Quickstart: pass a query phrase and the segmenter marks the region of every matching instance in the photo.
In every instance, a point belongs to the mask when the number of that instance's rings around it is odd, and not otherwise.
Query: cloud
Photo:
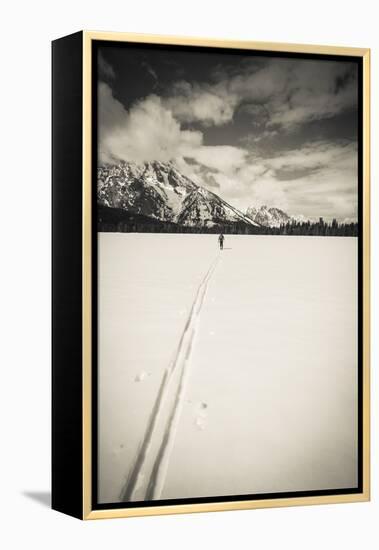
[[[263,163],[257,162],[254,164],[247,160],[245,164],[232,172],[226,173],[219,172],[213,175],[220,187],[220,194],[224,199],[243,211],[252,206],[259,206],[263,205],[276,206],[284,210],[288,209],[289,205],[288,198],[283,187],[275,176],[275,171],[266,167]]]
[[[145,68],[147,72],[153,79],[155,83],[155,85],[158,81],[158,76],[156,72],[150,64],[146,61],[142,61],[141,64],[141,66]]]
[[[113,68],[105,59],[103,55],[100,50],[98,57],[98,71],[100,80],[106,81],[115,79],[115,73]]]
[[[335,217],[342,221],[345,218],[357,219],[357,146],[355,142],[340,143],[324,141],[306,144],[302,148],[289,151],[283,154],[266,158],[255,156],[237,148],[209,147],[204,146],[194,150],[191,164],[181,168],[197,183],[206,187],[212,187],[209,182],[209,175],[218,186],[217,192],[228,202],[244,211],[250,206],[274,206],[282,209],[292,215],[302,214],[312,219],[317,219],[321,216],[330,220]]]
[[[288,67],[288,77],[282,93],[272,97],[270,103],[271,114],[269,125],[279,124],[286,127],[314,120],[329,118],[337,115],[346,109],[356,106],[358,88],[357,83],[357,71],[356,66],[350,63],[329,61],[315,61],[307,60],[292,62]]]
[[[174,116],[183,122],[189,122],[200,121],[206,125],[221,125],[231,121],[237,102],[237,98],[226,91],[222,83],[218,85],[198,84],[191,84],[185,81],[180,81],[173,86],[170,97],[166,98],[165,103],[169,109],[173,112]]]
[[[190,156],[199,163],[209,168],[219,171],[227,173],[234,170],[243,165],[244,165],[246,157],[248,153],[244,149],[232,146],[203,146],[192,150]]]
[[[201,132],[181,129],[180,123],[174,118],[172,112],[165,107],[158,96],[152,95],[136,103],[127,111],[120,102],[113,97],[111,88],[106,83],[99,83],[98,95],[99,147],[100,162],[112,162],[116,160],[124,160],[139,163],[153,160],[168,161],[178,157],[182,157],[191,154],[192,149],[199,147],[203,141]]]
[[[289,128],[313,120],[332,117],[356,104],[357,94],[357,76],[355,67],[352,63],[328,61],[282,59],[267,60],[258,67],[254,65],[250,71],[245,68],[240,74],[220,72],[216,83],[202,82],[191,83],[184,81],[175,83],[165,98],[165,103],[177,119],[183,122],[198,122],[206,125],[222,125],[232,121],[237,108],[242,107],[253,122],[271,129],[277,127]]]
[[[248,137],[244,140],[246,144],[252,141],[254,143],[258,143],[263,140],[272,138],[278,135],[279,132],[276,130],[263,130],[265,131],[261,132],[257,135],[251,139]]]
[[[271,168],[276,170],[295,169],[313,169],[315,170],[327,167],[336,166],[345,170],[356,169],[357,163],[357,144],[354,142],[338,142],[320,141],[309,144],[305,144],[302,148],[291,151],[265,159],[265,163]]]
[[[285,210],[290,214],[302,214],[311,218],[322,216],[327,219],[337,218],[341,220],[348,217],[353,219],[357,219],[357,183],[358,165],[357,144],[353,142],[341,143],[322,141],[310,144],[305,144],[302,148],[269,158],[258,158],[248,161],[254,164],[254,170],[248,165],[236,173],[236,177],[242,184],[243,190],[239,203],[241,207],[246,198],[250,196],[253,206],[263,205],[276,206]],[[285,179],[285,170],[289,172]]]

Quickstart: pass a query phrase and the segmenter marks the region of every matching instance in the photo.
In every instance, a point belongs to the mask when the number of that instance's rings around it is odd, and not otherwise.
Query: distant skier
[[[225,236],[221,233],[218,238],[220,250],[223,250],[224,237]]]

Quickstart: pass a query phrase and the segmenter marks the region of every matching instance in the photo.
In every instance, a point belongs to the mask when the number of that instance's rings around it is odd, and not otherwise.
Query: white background
[[[0,541],[4,548],[110,548],[239,548],[250,547],[270,549],[357,548],[377,548],[378,540],[378,444],[374,435],[372,454],[373,499],[371,503],[174,516],[90,522],[84,523],[51,511],[46,504],[50,480],[50,40],[81,29],[107,30],[241,39],[372,47],[372,152],[378,151],[378,37],[375,3],[368,0],[350,3],[345,0],[308,2],[301,0],[275,0],[218,2],[208,0],[102,1],[67,0],[59,2],[35,1],[11,2],[2,5],[0,110],[1,159],[1,256],[0,283],[2,324],[0,405],[1,409],[0,498],[1,516]],[[372,281],[378,279],[378,188],[378,155],[372,154],[373,264]],[[378,347],[375,335],[378,331],[377,288],[374,284],[372,294],[373,316],[372,382],[373,388],[373,435],[377,428],[377,373]]]

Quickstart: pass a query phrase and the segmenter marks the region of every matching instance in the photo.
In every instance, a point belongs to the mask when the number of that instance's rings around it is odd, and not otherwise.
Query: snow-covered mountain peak
[[[301,222],[306,222],[307,220],[304,216],[300,215],[296,216],[291,216],[279,208],[273,207],[268,208],[266,205],[262,205],[260,208],[252,207],[248,208],[245,215],[254,221],[263,226],[270,227],[275,227],[277,228],[288,223]]]
[[[123,161],[114,165],[103,165],[98,167],[98,201],[101,205],[125,210],[153,218],[162,221],[174,222],[183,225],[204,227],[234,223],[244,223],[250,225],[258,224],[238,210],[230,205],[214,193],[196,184],[186,176],[181,173],[174,163],[170,162],[166,163],[158,161],[147,162],[140,165]]]

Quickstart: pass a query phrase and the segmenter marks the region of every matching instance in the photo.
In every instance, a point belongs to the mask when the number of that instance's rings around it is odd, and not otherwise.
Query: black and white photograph
[[[360,64],[354,58],[221,49],[103,42],[95,48],[96,150],[97,310],[97,499],[99,505],[267,495],[290,495],[340,491],[353,492],[359,486],[359,293],[360,187],[359,164],[360,132]]]
[[[219,3],[208,0],[144,2],[67,0],[63,3],[19,0],[2,5],[3,79],[1,90],[2,166],[2,252],[1,287],[3,383],[0,402],[2,423],[0,548],[7,550],[109,550],[235,550],[377,550],[379,501],[379,438],[374,437],[378,415],[379,370],[370,366],[379,362],[379,254],[379,155],[378,65],[379,37],[375,3],[365,0],[355,4],[319,0],[313,6],[301,0]]]

